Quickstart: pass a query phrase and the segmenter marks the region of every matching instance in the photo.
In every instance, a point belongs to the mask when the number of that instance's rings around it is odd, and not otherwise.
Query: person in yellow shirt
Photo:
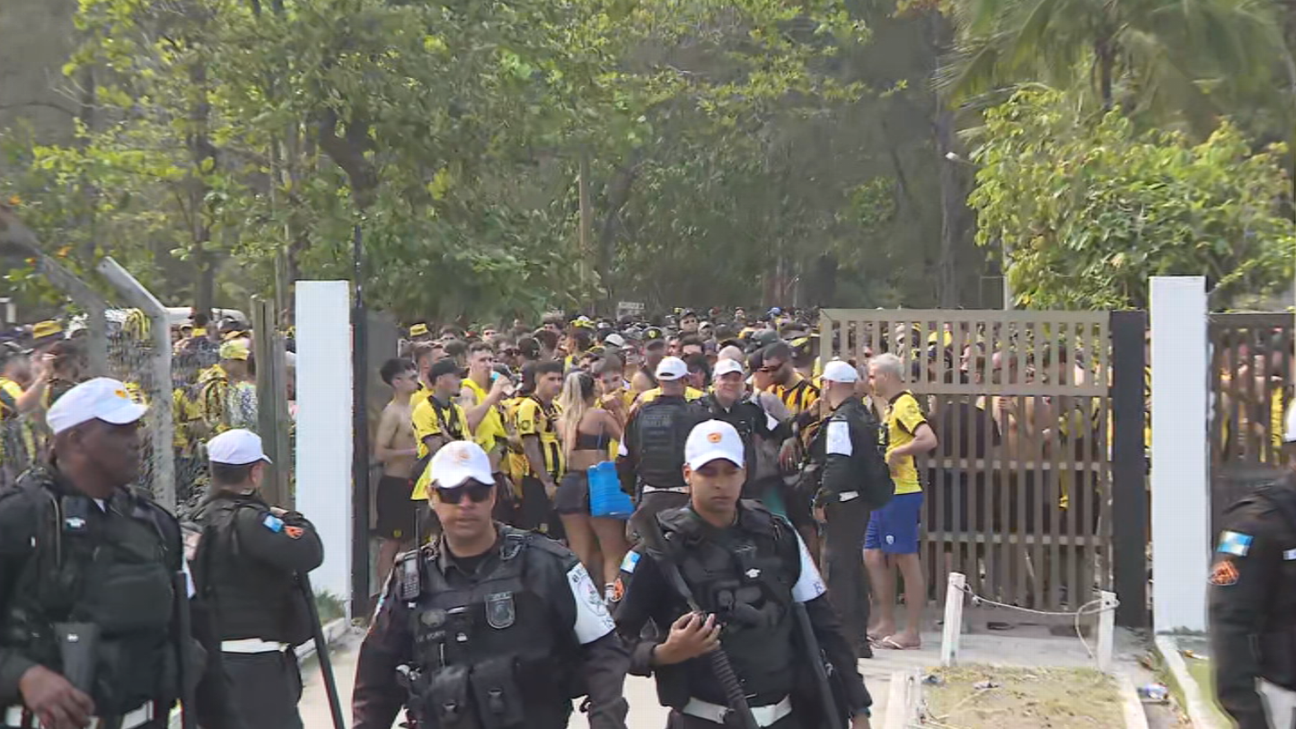
[[[761,372],[768,375],[772,383],[767,391],[776,395],[785,405],[793,417],[814,409],[820,397],[819,388],[795,370],[792,363],[793,355],[792,349],[787,343],[779,341],[767,346],[762,352],[761,365]]]
[[[919,534],[923,497],[915,456],[933,450],[937,445],[937,438],[922,412],[916,397],[904,387],[903,363],[895,354],[886,353],[873,358],[869,364],[869,380],[873,391],[888,402],[885,420],[888,443],[886,456],[895,487],[895,495],[887,504],[872,513],[865,538],[865,559],[879,615],[869,635],[883,648],[912,649],[920,646],[919,633],[922,609],[926,601],[925,579],[919,551]],[[904,630],[896,632],[893,570],[897,566],[905,583],[906,625]]]
[[[51,367],[43,363],[39,365],[36,377],[32,381],[29,359],[15,348],[5,345],[0,351],[0,487],[12,486],[20,474],[36,459],[37,451],[35,437],[31,424],[23,416],[39,407],[50,378]],[[31,382],[25,389],[23,382]]]
[[[552,505],[552,500],[565,469],[561,443],[558,432],[558,409],[555,401],[561,390],[563,382],[563,364],[559,361],[546,361],[535,365],[535,389],[533,394],[519,403],[515,415],[515,429],[522,442],[523,452],[526,458],[526,469],[521,481],[521,503],[515,512],[516,526],[546,534],[552,538],[561,538],[562,530],[561,523]]]
[[[495,356],[493,346],[484,342],[476,342],[468,347],[468,376],[464,378],[458,403],[464,410],[474,441],[487,453],[499,487],[495,510],[495,519],[511,524],[513,500],[508,498],[512,493],[504,473],[503,462],[508,443],[509,434],[505,426],[502,402],[513,390],[511,381],[494,370]]]
[[[426,502],[429,477],[427,465],[436,451],[449,442],[459,440],[472,440],[472,434],[464,410],[455,400],[461,392],[461,380],[457,363],[451,357],[434,362],[429,372],[432,390],[423,397],[412,410],[411,419],[417,443],[417,459],[415,471],[419,473],[410,499],[417,502]]]

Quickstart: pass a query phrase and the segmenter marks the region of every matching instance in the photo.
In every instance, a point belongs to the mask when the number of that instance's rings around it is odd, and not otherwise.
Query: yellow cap
[[[32,335],[35,339],[39,339],[56,336],[62,333],[63,329],[60,323],[54,320],[48,320],[37,323],[33,326]]]
[[[246,360],[250,357],[250,352],[246,343],[241,340],[232,340],[222,344],[219,350],[219,358],[225,360]]]
[[[428,326],[424,323],[418,323],[411,326],[409,333],[411,337],[423,336],[429,334]]]

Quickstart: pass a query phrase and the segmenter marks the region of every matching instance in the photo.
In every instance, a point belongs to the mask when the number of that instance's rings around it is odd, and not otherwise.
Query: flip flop
[[[913,645],[903,645],[892,636],[888,636],[880,641],[879,646],[882,648],[892,650],[916,650],[921,648],[921,643]]]

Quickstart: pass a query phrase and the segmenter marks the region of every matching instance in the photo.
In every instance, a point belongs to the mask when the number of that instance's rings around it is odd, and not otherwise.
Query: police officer
[[[185,570],[180,528],[174,517],[143,495],[127,488],[138,478],[141,443],[137,427],[147,408],[131,401],[123,382],[97,377],[68,390],[46,413],[54,444],[49,462],[26,473],[16,488],[0,497],[0,689],[0,725],[12,729],[81,729],[93,720],[110,729],[163,728],[184,684],[193,685],[203,671],[193,637],[176,633],[176,621],[189,596],[177,593],[174,578]],[[202,726],[222,728],[242,726],[231,710],[217,650],[207,644],[208,672],[198,687],[195,708]],[[194,611],[194,632],[205,634],[201,611]]]
[[[270,460],[263,454],[261,437],[247,430],[232,429],[207,442],[212,490],[194,518],[204,530],[194,560],[197,589],[214,611],[221,651],[237,709],[249,729],[290,729],[303,727],[296,707],[303,689],[294,647],[311,639],[314,630],[297,579],[323,563],[323,547],[314,526],[299,514],[268,505],[258,493]]]
[[[744,477],[744,446],[735,428],[715,419],[698,424],[688,437],[683,471],[691,490],[690,505],[653,516],[661,530],[664,555],[641,544],[625,557],[619,578],[622,597],[615,609],[618,632],[632,645],[631,673],[656,676],[660,701],[671,708],[669,729],[712,729],[726,724],[731,711],[711,660],[701,658],[717,647],[725,651],[758,726],[780,729],[816,729],[826,724],[813,683],[804,652],[797,652],[794,603],[804,604],[816,638],[839,680],[839,710],[851,714],[853,729],[868,729],[871,700],[807,549],[790,524],[753,501],[739,500]],[[671,559],[704,615],[691,612],[685,599],[672,585],[658,559]],[[670,629],[665,639],[640,637],[648,620]]]
[[[778,467],[778,453],[784,440],[792,435],[791,426],[765,410],[759,401],[745,394],[744,371],[742,364],[732,359],[719,359],[715,365],[713,390],[697,401],[695,405],[705,412],[704,419],[716,419],[733,425],[743,442],[747,476],[742,496],[760,501],[776,513],[786,513],[789,506],[782,497],[782,481]],[[809,518],[808,507],[803,510]]]
[[[879,423],[854,391],[860,375],[854,366],[836,359],[826,365],[822,379],[824,387],[823,396],[830,413],[811,441],[810,462],[803,474],[803,488],[813,494],[814,505],[821,507],[826,526],[825,555],[825,574],[828,591],[842,618],[845,634],[862,658],[873,657],[866,630],[870,619],[869,584],[861,550],[872,509],[882,506],[895,492],[885,459]]]
[[[618,455],[617,467],[623,489],[635,495],[636,510],[629,521],[631,530],[637,532],[642,520],[664,510],[677,508],[688,503],[688,492],[681,471],[684,460],[684,444],[692,428],[701,418],[700,411],[690,406],[685,397],[687,367],[680,358],[666,356],[657,366],[655,373],[662,394],[632,411]]]
[[[1216,692],[1220,705],[1237,723],[1238,729],[1296,729],[1296,599],[1296,405],[1287,412],[1284,445],[1290,469],[1277,480],[1259,487],[1227,510],[1211,573],[1209,606]]]
[[[497,495],[487,454],[473,441],[456,441],[443,446],[432,459],[431,503],[442,523],[442,534],[434,543],[399,557],[359,656],[353,699],[353,729],[389,729],[403,705],[419,727],[445,729],[559,729],[567,727],[574,697],[589,695],[589,725],[594,729],[624,729],[627,706],[621,692],[629,660],[598,589],[572,552],[543,536],[491,521],[491,514]]]

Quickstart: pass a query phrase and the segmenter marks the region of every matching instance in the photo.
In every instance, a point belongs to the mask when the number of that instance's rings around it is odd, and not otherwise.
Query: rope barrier
[[[1117,599],[1111,607],[1102,607],[1102,599],[1091,600],[1074,611],[1042,611],[1003,603],[986,598],[977,594],[970,588],[964,585],[961,590],[970,596],[973,605],[978,606],[984,605],[1011,610],[1033,615],[1053,617],[1070,616],[1074,618],[1074,625],[1076,634],[1091,660],[1097,658],[1084,637],[1080,625],[1081,618],[1087,615],[1097,615],[1105,612],[1114,611],[1120,604]]]

